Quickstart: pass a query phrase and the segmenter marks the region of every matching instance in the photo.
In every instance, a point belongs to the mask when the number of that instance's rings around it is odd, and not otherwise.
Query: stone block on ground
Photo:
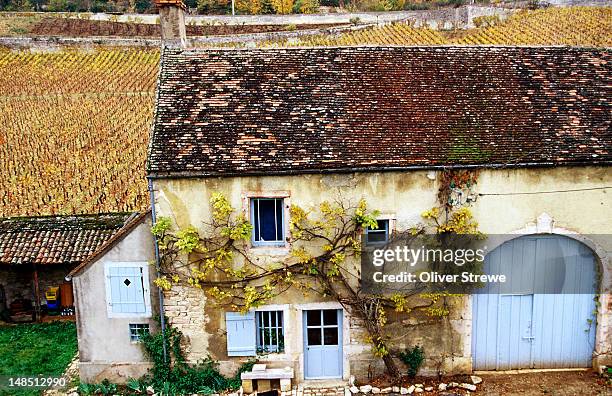
[[[285,392],[290,391],[291,391],[292,388],[291,379],[280,379],[280,390]]]
[[[251,380],[242,380],[242,388],[244,393],[249,394],[253,393],[253,381]]]

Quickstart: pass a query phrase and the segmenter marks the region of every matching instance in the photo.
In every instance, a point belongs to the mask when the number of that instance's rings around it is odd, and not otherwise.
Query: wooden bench
[[[292,380],[294,377],[294,371],[291,367],[281,368],[272,368],[268,369],[265,364],[255,364],[251,372],[243,372],[241,375],[242,386],[244,393],[253,393],[255,389],[260,392],[263,391],[268,391],[272,389],[272,381],[279,380],[281,392],[290,392],[292,389]],[[254,380],[256,385],[254,388]]]

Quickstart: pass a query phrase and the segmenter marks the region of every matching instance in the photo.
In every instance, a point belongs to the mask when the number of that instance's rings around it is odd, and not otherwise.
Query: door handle
[[[531,340],[535,339],[535,336],[523,336],[522,338],[524,339]]]

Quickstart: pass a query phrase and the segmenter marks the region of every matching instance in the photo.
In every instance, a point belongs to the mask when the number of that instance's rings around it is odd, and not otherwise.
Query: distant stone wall
[[[314,14],[268,15],[192,15],[186,16],[186,23],[194,25],[293,25],[350,24],[357,19],[362,24],[382,24],[404,20],[413,20],[419,25],[428,25],[434,27],[438,26],[446,28],[457,26],[461,28],[470,27],[471,18],[483,15],[506,15],[514,10],[509,8],[469,5],[456,8],[447,8],[428,10],[373,12],[361,12]],[[74,14],[69,17],[103,21],[150,23],[148,24],[159,23],[158,15],[144,14],[133,14],[113,15],[102,13],[96,14]]]
[[[272,32],[209,36],[188,36],[188,46],[195,47],[206,45],[221,45],[234,42],[241,43],[248,47],[255,46],[257,42],[287,39],[291,41],[302,37],[323,34],[338,35],[351,30],[357,30],[398,21],[405,21],[416,27],[427,27],[439,30],[474,28],[473,18],[488,15],[498,15],[502,20],[517,10],[499,7],[466,6],[457,8],[448,8],[432,10],[371,13],[277,15],[209,16],[186,16],[187,25],[306,25],[343,24],[347,25],[331,28],[319,28]],[[77,47],[82,50],[94,50],[99,46],[130,47],[159,47],[162,40],[155,38],[80,37],[1,37],[0,46],[21,50],[28,50],[34,52],[49,52],[60,51],[67,47]],[[105,14],[66,14],[67,17],[76,18],[76,17],[93,20],[146,23],[157,23],[158,15],[145,15],[127,14],[118,16]],[[360,21],[355,26],[350,23],[355,20]]]

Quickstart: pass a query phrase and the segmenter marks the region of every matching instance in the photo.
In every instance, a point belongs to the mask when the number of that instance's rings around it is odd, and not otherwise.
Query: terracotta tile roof
[[[608,50],[550,47],[330,47],[318,48],[227,50],[167,50],[163,53],[154,127],[149,150],[148,172],[160,176],[197,176],[420,168],[448,166],[537,166],[561,164],[612,164],[611,100],[612,96],[612,58]]]
[[[110,214],[66,216],[18,217],[0,219],[0,264],[15,264],[34,263],[43,265],[56,264],[77,264],[83,261],[122,228],[125,223],[135,215],[130,213],[114,213]]]

